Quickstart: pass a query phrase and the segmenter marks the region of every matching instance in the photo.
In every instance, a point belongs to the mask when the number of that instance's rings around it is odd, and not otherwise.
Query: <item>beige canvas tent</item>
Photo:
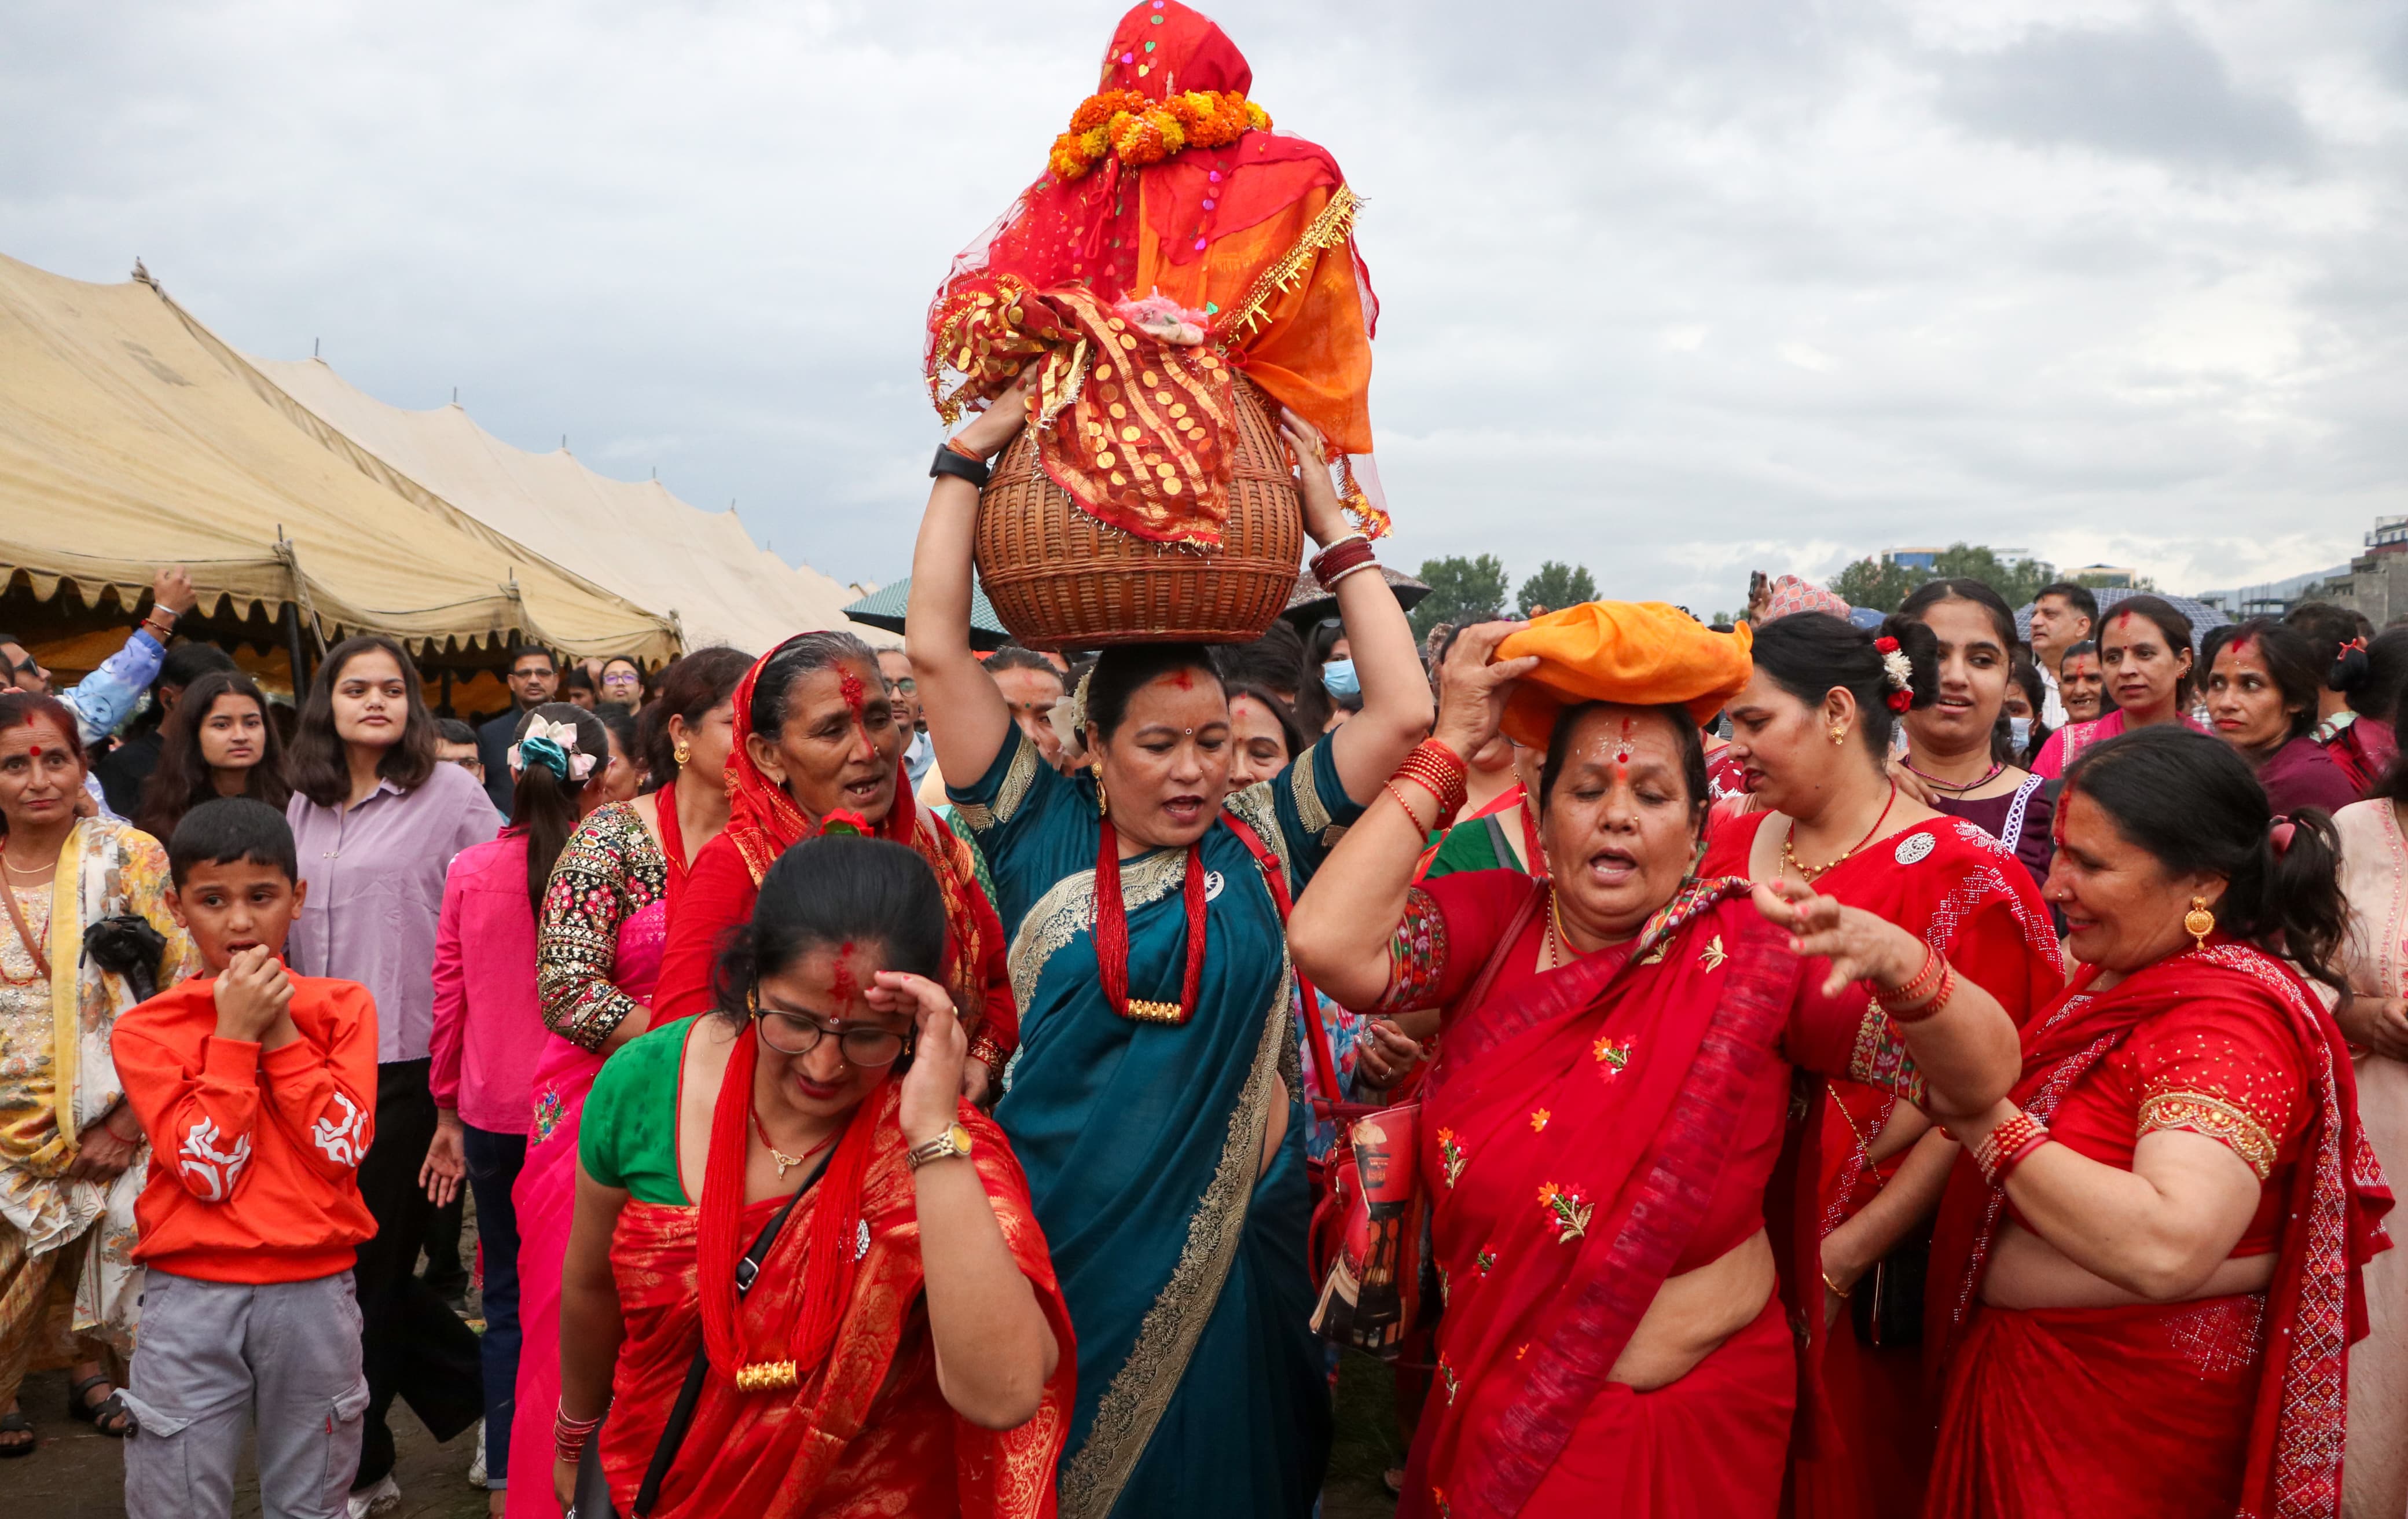
[[[525,638],[585,657],[629,652],[654,664],[679,652],[674,623],[578,575],[457,508],[308,410],[173,302],[138,267],[132,282],[103,286],[67,279],[0,255],[0,577],[22,577],[42,600],[68,583],[88,608],[110,592],[131,606],[164,562],[187,564],[208,613],[242,620],[289,608],[323,640],[367,629],[393,634],[424,652],[487,648]]]
[[[717,642],[759,653],[796,632],[848,627],[882,643],[894,638],[848,623],[843,609],[859,594],[813,569],[794,567],[755,544],[735,513],[698,510],[653,480],[625,482],[594,472],[566,450],[536,454],[513,448],[487,433],[456,402],[421,412],[396,408],[358,391],[320,358],[282,361],[252,358],[249,362],[301,405],[390,466],[510,538],[541,545],[562,565],[644,608],[677,619],[688,648]]]

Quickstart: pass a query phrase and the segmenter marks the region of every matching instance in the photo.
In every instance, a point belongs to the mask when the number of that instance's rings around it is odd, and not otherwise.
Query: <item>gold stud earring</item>
[[[1834,721],[1828,728],[1828,736],[1830,743],[1835,747],[1842,745],[1846,740],[1847,731],[1845,725]]]
[[[2207,946],[2207,936],[2216,928],[2216,920],[2204,896],[2195,896],[2191,898],[2191,908],[2183,920],[2184,931],[2194,936],[2196,949],[2204,950]]]

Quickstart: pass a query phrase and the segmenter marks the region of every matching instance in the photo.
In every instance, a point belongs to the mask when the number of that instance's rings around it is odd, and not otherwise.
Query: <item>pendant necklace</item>
[[[1785,866],[1796,872],[1802,881],[1810,885],[1865,848],[1874,838],[1893,809],[1898,795],[1898,788],[1894,780],[1890,784],[1889,797],[1872,825],[1856,844],[1828,863],[1817,867],[1807,867],[1794,853],[1795,819],[1790,823],[1789,834],[1783,843],[1783,859]]]
[[[808,1161],[833,1143],[844,1132],[840,1128],[798,1156],[791,1156],[781,1152],[772,1143],[756,1108],[750,1110],[750,1115],[756,1134],[777,1167],[779,1180],[782,1182],[788,1170]]]

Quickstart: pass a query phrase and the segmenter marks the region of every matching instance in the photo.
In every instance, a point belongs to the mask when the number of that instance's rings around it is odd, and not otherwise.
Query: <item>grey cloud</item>
[[[2076,145],[2187,166],[2300,167],[2312,158],[2312,136],[2297,107],[2285,100],[2246,93],[2237,88],[2223,57],[2196,32],[2170,17],[2127,30],[2043,28],[2000,50],[1941,60],[1942,109],[1965,125],[2032,146]]]

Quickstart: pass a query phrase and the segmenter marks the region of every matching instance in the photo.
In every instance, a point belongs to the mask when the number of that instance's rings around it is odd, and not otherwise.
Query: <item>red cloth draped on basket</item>
[[[2219,942],[2164,959],[2094,996],[2088,972],[2024,1032],[2024,1072],[2012,1099],[2042,1121],[2104,1057],[2145,1022],[2207,1002],[2246,1000],[2281,1008],[2310,1075],[2309,1117],[2292,1180],[2274,1276],[2260,1315],[2256,1296],[2111,1310],[1990,1311],[1978,1305],[1985,1272],[2006,1201],[1961,1159],[1942,1202],[1930,1264],[1927,1341],[1949,1381],[1949,1400],[1928,1512],[1942,1519],[2011,1512],[2037,1519],[2111,1512],[2244,1513],[2265,1519],[2329,1519],[2339,1513],[2347,1345],[2368,1333],[2362,1267],[2387,1243],[2380,1220],[2393,1200],[2358,1127],[2354,1074],[2343,1038],[2287,968],[2244,944]],[[2167,1489],[2183,1473],[2217,1473],[2226,1484],[2237,1470],[2241,1488],[2179,1497]],[[2012,1418],[1988,1406],[2001,1394],[2014,1405]],[[2164,1406],[2130,1407],[2157,1391]]]
[[[1446,1287],[1439,1380],[1414,1442],[1400,1515],[1460,1518],[1568,1512],[1598,1494],[1591,1482],[1557,1463],[1623,1413],[1607,1374],[1705,1218],[1734,1136],[1780,1054],[1799,968],[1780,933],[1756,913],[1743,881],[1694,881],[1631,942],[1596,953],[1450,1020],[1443,1056],[1426,1086],[1424,1168],[1435,1194],[1453,1182],[1528,1202],[1484,1241],[1437,1240]],[[1756,1451],[1696,1448],[1684,1467],[1775,1484],[1786,1431],[1786,1349],[1762,1381],[1776,1407]],[[1560,1094],[1593,1087],[1612,1069],[1610,1098],[1571,1100]],[[1542,1123],[1531,1108],[1557,1093]]]
[[[740,1168],[731,1189],[707,1180],[702,1209],[630,1201],[622,1211],[610,1255],[626,1329],[600,1452],[617,1508],[627,1512],[699,1341],[710,1340],[712,1365],[677,1461],[661,1489],[658,1519],[960,1513],[968,1519],[1035,1519],[1054,1513],[1054,1468],[1068,1430],[1075,1360],[1070,1325],[1020,1169],[994,1123],[965,1103],[960,1119],[974,1134],[973,1158],[1010,1247],[1060,1342],[1060,1361],[1034,1418],[1012,1431],[986,1431],[958,1418],[941,1397],[920,1292],[924,1283],[913,1189],[898,1124],[899,1086],[888,1082],[867,1097],[824,1176],[795,1209],[740,1306],[732,1297],[732,1259],[767,1222],[781,1199],[742,1204]],[[795,1359],[799,1380],[795,1387],[742,1393],[733,1378],[736,1363]],[[732,1057],[724,1089],[749,1100],[752,1073]],[[743,1106],[733,1109],[740,1140]],[[722,1148],[714,1121],[713,1161]]]
[[[676,899],[655,1005],[657,1022],[708,1010],[713,1005],[710,974],[722,933],[751,919],[760,881],[783,852],[820,831],[784,790],[754,764],[748,751],[753,694],[760,674],[786,645],[782,643],[756,659],[733,694],[735,735],[724,781],[731,806],[728,824],[697,854],[682,894]],[[894,803],[875,836],[911,846],[926,859],[936,875],[945,905],[948,926],[943,981],[966,1020],[975,1053],[990,1038],[1007,1053],[1017,1045],[1017,1021],[1006,962],[1008,944],[996,912],[981,887],[968,848],[938,815],[920,813],[899,756]]]
[[[1233,441],[1227,404],[1205,415],[1186,391],[1200,368],[1226,399],[1231,365],[1318,428],[1345,459],[1345,497],[1373,537],[1386,524],[1369,464],[1368,389],[1377,304],[1351,236],[1356,202],[1331,153],[1308,140],[1269,131],[1267,117],[1242,100],[1253,80],[1245,58],[1213,21],[1175,0],[1144,0],[1121,18],[1105,55],[1097,92],[1072,118],[1093,143],[1109,137],[1112,122],[1152,142],[1145,150],[1056,160],[955,263],[928,311],[925,371],[932,399],[948,422],[999,396],[1034,356],[1049,357],[1028,407],[1045,472],[1098,521],[1153,541],[1218,545],[1220,493],[1197,494],[1188,477],[1199,467],[1225,484]],[[1158,340],[1113,308],[1155,297],[1204,331],[1200,347]],[[1164,156],[1168,136],[1146,124],[1177,112],[1195,137]],[[1118,413],[1143,401],[1164,409],[1153,425]],[[1071,405],[1073,426],[1055,419]]]

